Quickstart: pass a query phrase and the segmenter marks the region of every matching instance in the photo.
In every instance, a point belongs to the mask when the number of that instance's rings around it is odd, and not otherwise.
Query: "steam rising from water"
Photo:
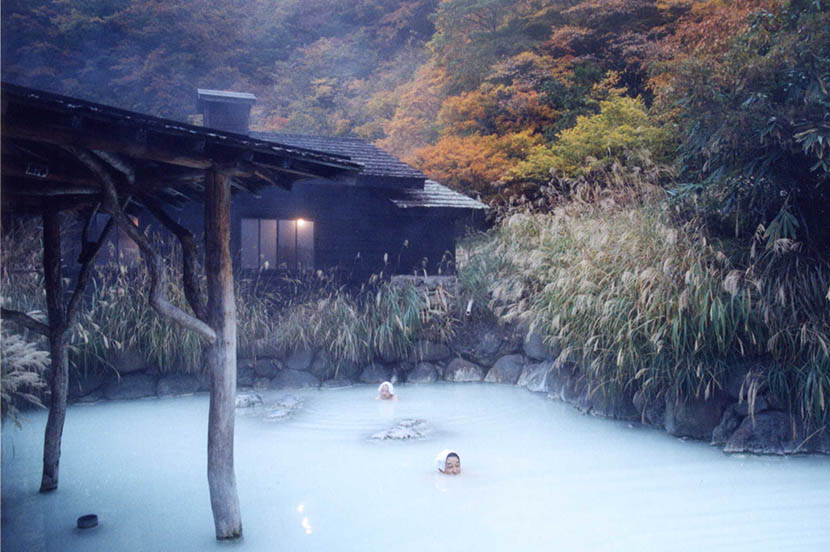
[[[783,458],[728,456],[702,443],[680,441],[655,430],[584,416],[567,406],[517,388],[482,384],[400,386],[398,402],[375,401],[375,386],[290,392],[302,400],[299,408],[277,423],[249,411],[236,418],[236,468],[247,551],[378,550],[391,547],[397,551],[452,550],[777,550],[827,550],[830,541],[830,457]],[[202,396],[71,407],[67,417],[59,492],[38,495],[44,413],[32,414],[22,431],[3,426],[2,494],[2,539],[5,550],[207,550],[224,548],[214,541],[206,476],[206,427],[208,398]],[[425,438],[400,441],[371,439],[372,435],[407,419],[424,419],[432,431]],[[462,457],[463,473],[457,478],[434,473],[433,457],[442,448],[454,448]],[[84,534],[74,528],[77,516],[97,512],[102,525]],[[286,392],[264,396],[266,404],[280,401]]]

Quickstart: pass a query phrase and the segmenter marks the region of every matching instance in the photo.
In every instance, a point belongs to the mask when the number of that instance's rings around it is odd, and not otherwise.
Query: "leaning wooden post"
[[[61,263],[60,216],[58,209],[48,204],[43,211],[43,260],[47,305],[51,362],[52,369],[50,379],[51,400],[44,438],[43,469],[40,492],[47,492],[56,489],[58,485],[62,435],[66,413],[68,385],[68,357],[66,345],[66,314],[64,305]]]
[[[210,376],[210,400],[208,430],[208,480],[217,540],[234,539],[242,537],[242,525],[234,469],[234,428],[236,385],[236,349],[237,341],[236,314],[230,246],[230,177],[211,170],[206,172],[205,185],[205,258],[208,298],[208,323],[216,333],[216,340],[207,347],[206,366]]]

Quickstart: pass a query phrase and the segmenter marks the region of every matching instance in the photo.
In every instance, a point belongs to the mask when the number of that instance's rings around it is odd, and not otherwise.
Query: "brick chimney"
[[[211,128],[245,135],[249,134],[249,122],[251,106],[256,102],[256,98],[253,94],[236,92],[204,89],[197,89],[197,108],[199,113],[203,114],[204,121],[203,126]]]

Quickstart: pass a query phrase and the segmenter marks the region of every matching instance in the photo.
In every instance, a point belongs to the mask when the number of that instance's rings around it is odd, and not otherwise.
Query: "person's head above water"
[[[436,456],[436,466],[440,472],[449,475],[459,475],[461,470],[460,458],[458,454],[448,449],[445,449]]]
[[[392,383],[388,381],[384,381],[378,388],[378,398],[386,400],[397,398],[394,392],[394,388]]]

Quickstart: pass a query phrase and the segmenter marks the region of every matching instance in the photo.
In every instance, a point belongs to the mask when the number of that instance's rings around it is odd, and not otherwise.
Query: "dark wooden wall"
[[[232,208],[231,244],[237,261],[240,248],[240,219],[246,218],[291,219],[301,218],[314,222],[315,268],[339,267],[359,280],[383,270],[406,274],[415,271],[422,273],[425,268],[428,274],[454,273],[455,239],[455,220],[460,214],[458,210],[426,209],[398,209],[390,202],[383,191],[365,187],[348,186],[321,181],[297,182],[291,191],[275,188],[266,188],[259,197],[246,193],[239,193],[234,196]],[[195,231],[201,231],[201,206],[193,205],[172,214],[183,224]]]

